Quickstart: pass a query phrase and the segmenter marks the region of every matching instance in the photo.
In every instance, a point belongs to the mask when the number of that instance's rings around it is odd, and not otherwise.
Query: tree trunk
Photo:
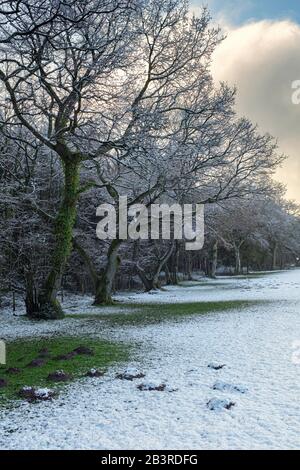
[[[240,275],[242,270],[241,265],[240,247],[239,246],[235,246],[234,250],[235,252],[235,273],[236,275]]]
[[[16,300],[15,291],[13,288],[12,294],[13,300],[12,304],[13,302],[13,311],[15,314],[16,308]]]
[[[272,257],[272,270],[276,270],[277,268],[277,259],[278,249],[278,245],[276,242],[273,248]]]
[[[212,252],[212,258],[211,265],[210,276],[212,279],[216,279],[216,273],[218,261],[218,241],[215,241],[213,245]]]
[[[165,266],[165,279],[166,285],[171,285],[172,281],[171,283],[171,277],[169,267],[167,263]]]
[[[153,278],[148,278],[145,271],[142,267],[140,267],[138,263],[136,264],[137,272],[145,288],[146,293],[147,292],[149,292],[154,289],[153,284]]]
[[[193,280],[192,269],[192,257],[190,252],[188,252],[187,255],[187,277],[189,281],[191,281]]]
[[[117,239],[112,241],[108,251],[107,258],[107,263],[104,272],[98,277],[96,285],[96,290],[95,294],[94,305],[110,305],[113,303],[112,296],[113,285],[118,268],[120,264],[120,258],[118,255],[118,251],[122,241]]]
[[[138,263],[136,265],[137,271],[140,278],[144,285],[146,292],[148,292],[152,290],[160,289],[161,288],[160,281],[160,274],[162,270],[167,263],[171,256],[174,248],[174,244],[173,243],[169,249],[160,260],[152,277],[150,278],[147,276],[144,269],[140,267]]]
[[[157,290],[161,288],[161,285],[160,276],[162,268],[159,267],[155,273],[153,278],[152,281],[152,289]]]
[[[172,256],[171,271],[171,281],[172,285],[178,285],[178,281],[179,261],[179,253],[180,255],[179,245],[177,241],[176,240],[175,247],[175,252],[173,258]]]
[[[72,250],[72,246],[73,230],[75,223],[77,211],[77,205],[79,185],[79,161],[66,160],[63,164],[64,166],[64,182],[63,199],[57,216],[55,222],[55,247],[51,262],[51,267],[50,272],[38,296],[37,301],[26,303],[27,309],[27,315],[32,318],[41,319],[58,319],[64,316],[61,306],[57,299],[57,294],[61,284],[61,281],[67,262]]]

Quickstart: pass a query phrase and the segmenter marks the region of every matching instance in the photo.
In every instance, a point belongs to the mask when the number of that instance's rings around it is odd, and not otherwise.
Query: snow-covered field
[[[295,449],[300,447],[300,369],[293,346],[300,338],[300,269],[249,279],[222,279],[206,285],[172,288],[157,294],[123,295],[118,297],[128,302],[160,302],[162,306],[166,302],[190,302],[218,300],[266,300],[270,302],[253,304],[243,309],[209,314],[146,326],[105,329],[103,322],[80,319],[67,319],[61,322],[31,324],[7,313],[0,318],[1,338],[9,338],[42,334],[54,334],[60,330],[81,334],[91,332],[96,336],[137,343],[139,347],[135,360],[131,365],[146,374],[145,378],[129,381],[116,379],[115,375],[124,369],[118,367],[102,378],[82,380],[69,386],[56,401],[34,404],[22,403],[17,408],[0,411],[0,448],[5,449],[208,449]],[[89,299],[83,299],[79,309],[71,299],[66,304],[68,312],[92,311],[88,306]],[[139,391],[137,384],[168,384],[165,391]],[[236,404],[229,411],[221,407],[211,410],[206,404],[214,398],[213,405],[222,405],[224,400]],[[208,366],[212,365],[227,365],[218,371]]]

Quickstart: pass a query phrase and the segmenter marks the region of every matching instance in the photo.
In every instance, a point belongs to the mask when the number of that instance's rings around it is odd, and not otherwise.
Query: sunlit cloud
[[[278,138],[280,150],[290,156],[278,174],[278,178],[288,186],[288,196],[300,200],[300,187],[299,183],[300,173],[300,107],[292,103],[292,82],[300,79],[300,25],[291,21],[264,21],[254,22],[237,27],[227,23],[224,17],[222,24],[223,30],[226,30],[227,37],[218,48],[214,56],[212,72],[216,81],[226,81],[232,85],[236,85],[238,89],[237,100],[238,113],[245,115],[258,124],[263,131],[269,132]]]

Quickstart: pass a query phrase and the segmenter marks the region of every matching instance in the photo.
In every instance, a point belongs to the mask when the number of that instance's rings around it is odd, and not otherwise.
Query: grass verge
[[[7,362],[6,366],[0,366],[0,378],[4,379],[7,383],[6,387],[0,389],[0,405],[4,403],[9,399],[14,399],[18,397],[18,392],[23,386],[56,388],[62,385],[50,383],[47,379],[48,375],[57,370],[62,370],[67,374],[71,376],[71,380],[75,380],[83,376],[92,368],[103,370],[116,363],[128,360],[130,347],[119,343],[112,343],[107,341],[76,337],[59,337],[55,338],[16,340],[7,344]],[[65,355],[81,345],[91,349],[94,355],[77,355],[69,359],[60,360],[57,356]],[[45,362],[41,367],[27,367],[30,362],[40,357],[40,350],[48,350],[48,357],[43,358]],[[8,368],[15,368],[19,370],[18,374],[7,373]]]
[[[123,326],[121,325],[135,326],[159,323],[165,321],[177,319],[182,319],[188,316],[208,314],[235,309],[241,309],[259,303],[255,301],[220,301],[216,302],[203,302],[168,304],[119,304],[120,313],[110,313],[101,314],[101,309],[99,309],[99,314],[81,314],[67,315],[67,317],[100,320],[109,324]],[[109,307],[105,310],[109,312]]]

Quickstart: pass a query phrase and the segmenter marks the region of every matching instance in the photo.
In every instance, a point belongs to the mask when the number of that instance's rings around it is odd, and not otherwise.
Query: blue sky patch
[[[242,24],[248,21],[270,19],[275,20],[290,19],[299,23],[300,23],[300,2],[297,0],[240,0],[208,0],[204,1],[200,0],[192,0],[193,6],[200,6],[204,4],[208,5],[213,15],[223,14],[232,24]]]

